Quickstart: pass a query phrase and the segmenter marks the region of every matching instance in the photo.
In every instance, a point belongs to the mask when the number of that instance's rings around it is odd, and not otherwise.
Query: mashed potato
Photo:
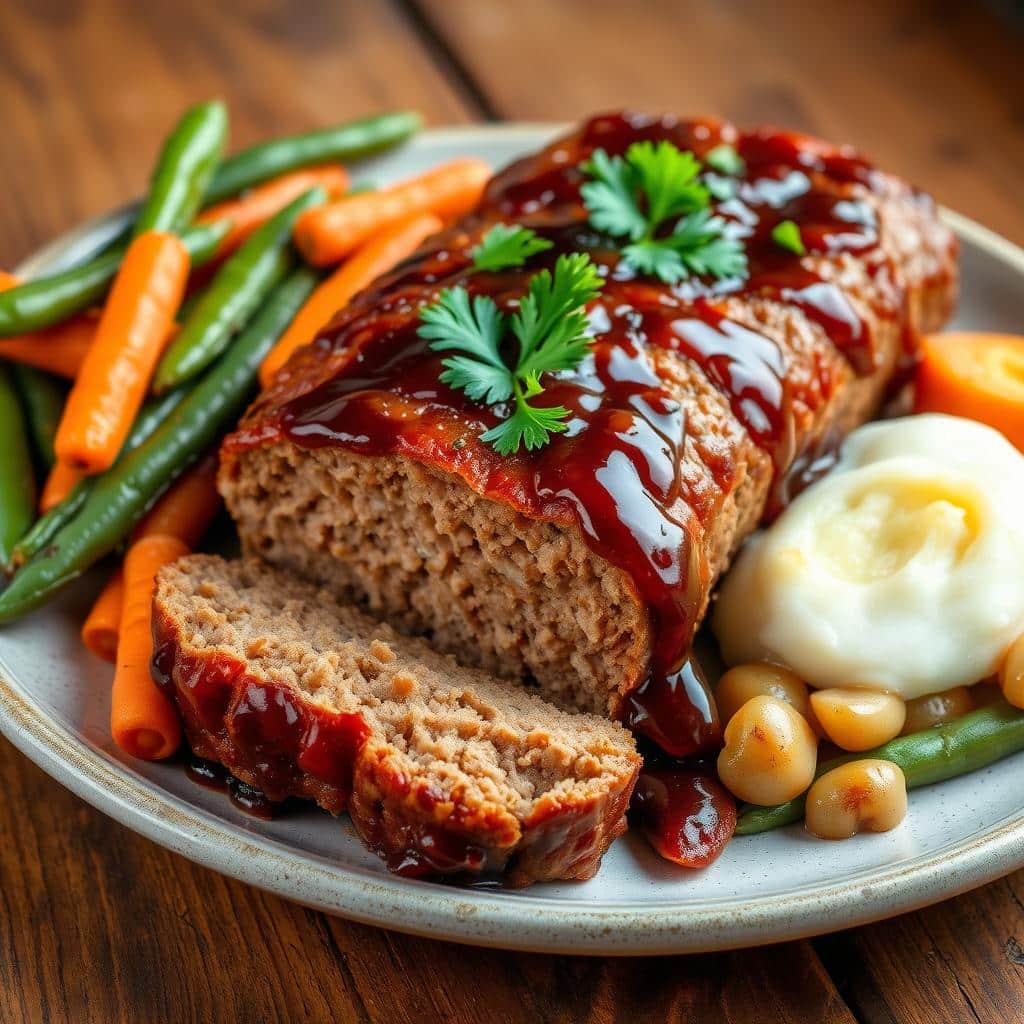
[[[973,421],[942,415],[922,415],[866,425],[847,438],[838,466],[794,501],[776,523],[750,541],[722,586],[711,623],[728,664],[768,659],[788,665],[813,686],[867,686],[887,689],[908,699],[977,681],[994,673],[1002,655],[1024,628],[1024,458],[999,432]]]

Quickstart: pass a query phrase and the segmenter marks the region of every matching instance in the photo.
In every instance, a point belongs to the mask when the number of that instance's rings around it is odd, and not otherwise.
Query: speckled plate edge
[[[296,902],[344,917],[420,935],[494,947],[582,954],[640,955],[710,951],[793,939],[878,920],[959,894],[1024,866],[1024,812],[955,846],[894,867],[871,870],[845,882],[816,887],[813,891],[732,901],[669,901],[603,910],[519,894],[514,901],[489,892],[412,883],[332,863],[245,833],[150,784],[53,721],[0,662],[0,730],[20,751],[69,790],[125,826],[198,863]],[[124,224],[128,211],[121,211],[81,226],[42,249],[16,270],[24,276],[57,267],[103,245]],[[1024,275],[1024,251],[965,217],[943,209],[943,216],[961,238]],[[467,149],[488,137],[520,134],[530,143],[559,129],[554,125],[522,124],[434,130],[426,135]]]

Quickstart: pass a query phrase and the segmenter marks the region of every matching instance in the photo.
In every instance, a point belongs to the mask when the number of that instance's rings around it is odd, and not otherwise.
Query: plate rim
[[[16,681],[0,657],[0,731],[22,753],[56,781],[122,825],[203,866],[298,903],[352,920],[422,936],[497,948],[591,955],[648,955],[719,950],[784,941],[872,922],[952,897],[1024,866],[1024,810],[986,832],[934,853],[891,868],[879,868],[802,893],[788,892],[735,903],[663,900],[638,907],[589,908],[584,904],[519,894],[513,899],[481,889],[466,893],[445,885],[382,875],[295,850],[282,843],[247,832],[167,792],[108,757],[49,716]],[[408,145],[431,143],[471,146],[489,136],[523,135],[532,144],[566,127],[559,123],[511,122],[505,124],[429,128]],[[15,272],[26,277],[123,222],[128,208],[89,220],[42,247],[19,265]],[[958,236],[1024,275],[1024,249],[968,218],[942,206],[941,214]]]

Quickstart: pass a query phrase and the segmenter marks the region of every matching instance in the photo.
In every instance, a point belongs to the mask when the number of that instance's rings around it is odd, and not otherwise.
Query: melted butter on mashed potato
[[[768,659],[787,665],[817,687],[860,685],[888,689],[907,699],[979,681],[993,673],[1006,649],[1024,629],[1024,457],[998,432],[974,421],[942,415],[922,415],[866,425],[848,437],[836,468],[796,499],[776,522],[749,542],[721,588],[711,623],[728,664]]]

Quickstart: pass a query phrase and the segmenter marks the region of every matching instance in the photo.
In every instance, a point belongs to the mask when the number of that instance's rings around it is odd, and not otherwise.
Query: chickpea
[[[1010,647],[1003,661],[999,675],[1000,686],[1006,701],[1015,707],[1024,709],[1024,633]]]
[[[807,685],[791,671],[780,666],[767,663],[749,663],[733,667],[722,675],[715,690],[715,698],[722,722],[726,724],[746,702],[754,697],[765,695],[775,697],[789,704],[802,715],[806,716],[809,708],[809,694]]]
[[[726,727],[724,735],[725,745],[718,759],[718,770],[721,781],[736,797],[751,803],[768,806],[787,801],[804,792],[813,780],[817,758],[817,741],[808,723],[792,706],[777,697],[762,695],[748,700],[734,715]]]
[[[824,774],[811,786],[806,799],[805,824],[810,833],[825,839],[846,839],[864,830],[876,832],[889,831],[902,822],[907,812],[906,780],[900,767],[888,760],[864,759],[845,764]]]
[[[963,716],[976,707],[975,696],[969,688],[961,686],[943,692],[926,695],[906,702],[906,716],[901,735],[907,735],[939,726]]]
[[[864,751],[889,741],[899,734],[905,720],[906,706],[900,697],[880,691],[852,688],[828,688],[811,693],[810,702],[815,716],[826,737],[845,751]]]

